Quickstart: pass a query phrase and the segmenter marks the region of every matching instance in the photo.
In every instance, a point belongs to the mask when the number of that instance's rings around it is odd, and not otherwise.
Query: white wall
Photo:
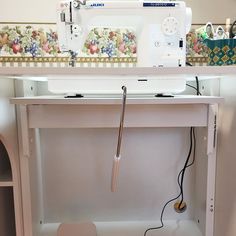
[[[12,0],[10,1],[0,0],[0,22],[4,22],[8,21],[15,22],[56,22],[56,15],[55,11],[59,0]],[[235,11],[236,7],[236,0],[228,0],[224,1],[220,0],[208,0],[210,1],[202,0],[185,0],[188,6],[192,7],[193,11],[193,23],[206,23],[207,21],[211,21],[217,23],[224,23],[226,18],[236,19]]]
[[[193,11],[193,23],[204,23],[204,24],[209,21],[213,22],[214,23],[225,23],[225,18],[230,18],[236,20],[236,0],[224,0],[226,1],[218,0],[186,0],[187,5],[191,7]]]

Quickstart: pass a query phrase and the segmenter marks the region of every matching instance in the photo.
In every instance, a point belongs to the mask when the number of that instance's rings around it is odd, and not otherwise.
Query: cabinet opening
[[[117,140],[117,129],[40,129],[35,132],[32,144],[32,157],[29,161],[30,166],[32,203],[33,235],[42,236],[57,236],[57,231],[60,223],[77,223],[91,221],[96,225],[98,235],[104,236],[115,235],[124,235],[128,236],[143,235],[146,228],[160,226],[160,215],[164,204],[179,192],[177,181],[178,174],[185,162],[190,143],[189,136],[190,128],[144,128],[136,129],[130,128],[125,130],[122,154],[122,161],[118,184],[118,190],[115,194],[110,192],[110,186],[112,162]],[[206,197],[207,158],[203,158],[206,154],[205,146],[200,142],[205,135],[206,128],[198,128],[197,137],[197,150],[195,164],[187,170],[185,179],[184,194],[187,205],[186,211],[181,214],[174,212],[174,202],[167,207],[164,216],[164,229],[150,233],[150,235],[168,236],[173,235],[177,236],[184,235],[201,236],[205,235],[206,209],[205,205]]]
[[[12,181],[12,174],[11,165],[7,150],[6,149],[2,141],[0,139],[0,182],[3,182]]]
[[[16,231],[15,220],[14,202],[13,195],[13,188],[11,187],[4,187],[0,188],[0,203],[1,207],[0,214],[0,235],[4,236],[16,236]]]

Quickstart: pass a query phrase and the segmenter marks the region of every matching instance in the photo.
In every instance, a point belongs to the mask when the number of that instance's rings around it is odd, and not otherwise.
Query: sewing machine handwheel
[[[168,17],[166,18],[165,18],[162,24],[162,29],[164,34],[170,36],[176,34],[178,27],[179,24],[177,19],[174,17]]]

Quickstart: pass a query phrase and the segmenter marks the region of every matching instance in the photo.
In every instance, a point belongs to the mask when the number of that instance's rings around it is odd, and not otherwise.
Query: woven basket
[[[218,66],[231,65],[236,64],[236,39],[223,39],[215,40],[207,39],[203,42],[207,45],[208,49],[208,65],[213,66]]]

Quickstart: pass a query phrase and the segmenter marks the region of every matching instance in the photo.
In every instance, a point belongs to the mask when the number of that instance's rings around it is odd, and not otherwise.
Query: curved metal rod
[[[123,94],[122,107],[122,111],[120,121],[119,131],[118,140],[116,155],[117,158],[118,156],[119,158],[121,149],[122,137],[123,133],[124,119],[125,114],[126,102],[127,92],[127,88],[124,86],[122,86]]]

